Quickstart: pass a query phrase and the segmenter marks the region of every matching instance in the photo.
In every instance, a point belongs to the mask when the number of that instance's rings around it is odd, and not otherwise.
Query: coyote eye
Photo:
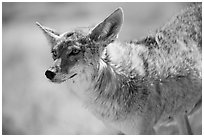
[[[73,49],[72,50],[70,54],[71,55],[77,55],[80,51],[80,49],[75,48]]]
[[[57,58],[57,51],[56,50],[52,50],[51,52],[53,56],[54,59]]]

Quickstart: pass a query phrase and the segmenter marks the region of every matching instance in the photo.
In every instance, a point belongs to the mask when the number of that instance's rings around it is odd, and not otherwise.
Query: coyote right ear
[[[123,21],[123,13],[122,8],[119,8],[117,9],[102,22],[95,27],[91,32],[90,37],[90,39],[95,41],[98,42],[103,41],[107,42],[115,40],[115,39],[117,36],[121,28]]]
[[[47,39],[51,45],[52,46],[56,45],[57,43],[57,39],[58,41],[59,37],[60,34],[56,32],[49,28],[42,26],[40,23],[36,22],[36,25],[39,26],[39,27],[44,33]]]

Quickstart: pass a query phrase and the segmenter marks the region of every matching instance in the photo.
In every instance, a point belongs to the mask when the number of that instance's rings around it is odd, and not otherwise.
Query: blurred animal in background
[[[171,122],[176,121],[181,134],[193,134],[188,120],[188,116],[195,112],[202,105],[202,79],[201,75],[202,63],[202,11],[202,5],[197,3],[192,6],[188,7],[175,16],[165,25],[157,30],[154,35],[148,36],[142,39],[129,42],[118,42],[117,37],[123,23],[123,12],[121,8],[117,9],[102,22],[88,32],[81,30],[75,30],[71,32],[67,32],[60,34],[38,23],[37,24],[44,33],[51,45],[51,51],[54,63],[45,73],[46,77],[52,82],[59,83],[67,81],[70,89],[74,90],[79,97],[86,105],[89,110],[106,124],[115,128],[126,134],[157,134],[157,127]]]

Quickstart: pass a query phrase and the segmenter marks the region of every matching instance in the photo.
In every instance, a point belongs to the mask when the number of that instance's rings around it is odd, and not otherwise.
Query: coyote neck
[[[102,119],[114,120],[123,119],[127,116],[127,113],[130,113],[133,109],[135,112],[135,109],[141,112],[148,94],[144,87],[141,84],[143,83],[141,79],[134,77],[136,78],[131,78],[123,74],[121,74],[117,73],[115,69],[103,60],[100,60],[99,64],[98,65],[98,69],[96,72],[95,77],[92,82],[92,85],[89,91],[90,92],[91,92],[88,96],[89,100],[87,101],[87,105],[96,115],[97,116]]]

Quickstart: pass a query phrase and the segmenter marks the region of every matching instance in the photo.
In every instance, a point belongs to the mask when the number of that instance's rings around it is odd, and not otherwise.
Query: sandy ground
[[[152,33],[160,26],[170,19],[170,17],[185,7],[187,3],[3,3],[2,18],[2,24],[3,28],[2,37],[3,38],[2,45],[3,52],[2,59],[2,86],[2,98],[3,102],[2,113],[2,130],[3,134],[117,134],[115,130],[105,126],[83,107],[80,101],[69,89],[66,83],[60,84],[54,84],[48,81],[44,75],[45,70],[52,64],[50,49],[46,40],[42,33],[35,24],[35,20],[50,27],[62,32],[78,27],[93,26],[101,21],[118,7],[122,7],[125,15],[125,20],[121,31],[119,37],[120,40],[126,40],[137,39]],[[201,134],[202,129],[201,110],[191,118],[191,122],[193,130],[196,134]],[[178,129],[174,126],[170,126],[168,127],[162,127],[159,133],[162,134],[176,134]]]

